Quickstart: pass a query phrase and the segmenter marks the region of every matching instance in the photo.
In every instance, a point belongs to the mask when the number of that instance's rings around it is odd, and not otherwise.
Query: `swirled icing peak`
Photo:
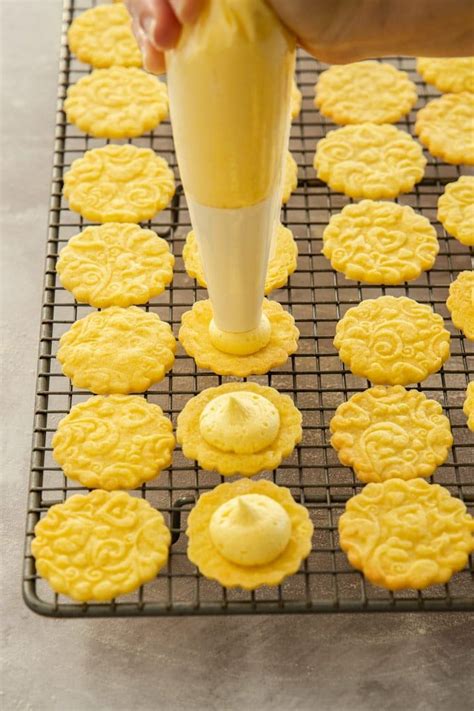
[[[238,333],[223,331],[217,327],[213,318],[209,325],[209,334],[212,345],[219,350],[225,353],[243,356],[258,352],[269,343],[271,336],[271,325],[267,316],[262,313],[260,322],[256,328],[249,331]]]
[[[233,498],[221,505],[213,514],[209,526],[209,531],[213,543],[223,557],[236,564],[246,566],[266,565],[276,559],[287,547],[291,534],[291,523],[289,515],[281,505],[270,497],[260,494],[245,494]]]
[[[232,452],[238,454],[252,454],[266,448],[277,438],[280,426],[280,416],[278,410],[270,400],[254,392],[240,391],[221,395],[210,401],[204,409],[200,417],[199,424],[201,435],[210,445],[225,452]]]

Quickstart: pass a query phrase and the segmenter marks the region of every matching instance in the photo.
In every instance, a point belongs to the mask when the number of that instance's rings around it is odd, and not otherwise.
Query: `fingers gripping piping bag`
[[[282,174],[290,127],[290,95],[294,68],[295,40],[263,0],[209,0],[196,25],[184,28],[178,47],[168,53],[166,58],[172,123],[177,155],[193,227],[196,233],[214,315],[210,330],[211,339],[222,350],[233,341],[233,335],[247,332],[245,340],[255,340],[255,351],[264,346],[270,335],[270,327],[262,313],[265,279],[273,234],[277,226],[281,206]]]

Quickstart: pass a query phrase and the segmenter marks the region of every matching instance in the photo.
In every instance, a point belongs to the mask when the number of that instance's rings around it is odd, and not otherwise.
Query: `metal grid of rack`
[[[351,200],[333,192],[315,177],[312,163],[317,140],[333,126],[313,108],[314,84],[324,67],[301,52],[297,60],[297,82],[304,95],[302,112],[292,126],[290,148],[299,165],[299,186],[283,211],[282,220],[294,232],[299,251],[298,269],[286,286],[271,295],[293,313],[301,333],[299,348],[284,367],[251,379],[290,394],[304,417],[304,441],[276,471],[259,475],[291,489],[296,499],[307,506],[315,526],[312,552],[298,573],[276,588],[263,588],[252,593],[226,589],[201,577],[186,556],[186,518],[197,496],[221,482],[219,475],[201,471],[177,449],[171,469],[131,494],[143,497],[163,512],[174,536],[168,565],[155,579],[134,593],[105,604],[77,604],[52,592],[46,582],[37,576],[30,548],[35,523],[51,506],[84,489],[66,478],[52,458],[51,440],[58,423],[74,404],[91,396],[88,392],[76,390],[62,374],[55,357],[60,335],[92,309],[78,304],[60,285],[54,269],[59,249],[88,223],[69,210],[62,196],[62,178],[72,161],[86,150],[106,143],[84,135],[66,122],[61,103],[69,86],[90,70],[70,56],[64,35],[73,18],[96,3],[89,0],[65,0],[52,190],[43,303],[23,581],[25,602],[34,610],[45,615],[68,617],[360,611],[456,610],[474,609],[474,561],[445,585],[434,586],[423,591],[389,592],[373,586],[349,565],[338,545],[337,522],[347,500],[361,489],[351,470],[341,466],[330,444],[329,422],[338,404],[370,384],[345,369],[332,343],[337,321],[353,304],[382,294],[407,295],[431,306],[444,317],[452,336],[452,355],[444,368],[419,386],[425,394],[441,403],[451,423],[455,443],[449,457],[432,478],[464,501],[472,513],[474,505],[474,435],[468,431],[462,408],[468,381],[474,378],[474,347],[452,325],[445,304],[449,285],[460,270],[472,268],[472,252],[447,234],[436,220],[436,202],[445,185],[460,176],[460,168],[440,163],[429,155],[425,178],[411,193],[400,197],[399,202],[410,205],[433,222],[440,240],[440,252],[433,269],[415,281],[394,288],[352,283],[333,271],[321,252],[322,232],[331,215]],[[184,271],[181,252],[190,224],[185,198],[179,182],[170,126],[167,121],[154,132],[133,141],[135,145],[150,147],[166,158],[175,171],[179,186],[171,205],[146,224],[169,241],[176,258],[175,279],[165,293],[145,306],[170,323],[177,334],[182,313],[207,294]],[[149,401],[159,404],[174,421],[186,402],[200,390],[226,380],[196,368],[192,359],[179,350],[174,369],[145,395]],[[418,87],[418,105],[398,126],[413,133],[415,111],[438,93],[418,78],[412,59],[396,58],[386,60],[407,71]]]

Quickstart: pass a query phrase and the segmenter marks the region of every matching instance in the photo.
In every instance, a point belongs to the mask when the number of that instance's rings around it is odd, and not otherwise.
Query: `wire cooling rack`
[[[298,269],[286,287],[271,295],[294,314],[301,333],[299,348],[284,367],[253,380],[290,394],[304,417],[304,440],[276,472],[259,475],[291,489],[296,499],[307,506],[315,526],[313,550],[299,572],[276,588],[263,588],[252,593],[226,589],[200,576],[186,557],[185,527],[188,514],[199,494],[221,483],[219,475],[201,471],[177,449],[171,469],[131,494],[143,497],[162,511],[173,532],[173,544],[168,565],[155,580],[131,594],[105,604],[76,604],[54,593],[36,573],[30,547],[34,526],[49,507],[84,489],[65,477],[52,458],[51,439],[59,422],[74,404],[91,396],[74,388],[62,374],[55,357],[60,335],[92,309],[78,304],[60,285],[55,270],[57,254],[63,245],[87,224],[68,208],[62,196],[62,178],[74,159],[105,141],[92,139],[66,123],[62,102],[68,87],[90,70],[70,56],[64,36],[73,17],[96,3],[85,0],[65,0],[56,137],[42,317],[24,567],[24,599],[34,611],[50,616],[73,617],[357,611],[474,610],[474,561],[447,584],[418,591],[389,592],[373,586],[351,568],[338,545],[337,522],[347,500],[361,489],[350,469],[341,466],[330,444],[329,422],[338,404],[370,384],[348,372],[332,344],[337,321],[353,304],[383,294],[406,295],[431,306],[444,317],[452,336],[450,359],[441,371],[429,377],[420,387],[426,395],[440,402],[451,423],[455,442],[448,460],[431,478],[463,500],[472,511],[474,504],[474,435],[468,431],[462,407],[468,380],[474,378],[474,348],[452,325],[445,303],[449,285],[460,270],[473,268],[469,249],[447,235],[436,219],[436,203],[446,184],[460,176],[459,168],[440,163],[427,154],[428,164],[424,179],[413,192],[398,199],[429,218],[439,235],[440,252],[433,269],[411,283],[396,287],[380,287],[349,281],[334,271],[321,253],[323,230],[331,215],[350,201],[315,178],[312,162],[317,140],[333,127],[313,106],[315,81],[324,67],[301,52],[297,60],[297,82],[304,95],[301,116],[293,122],[290,148],[299,165],[299,185],[283,212],[282,221],[294,232],[299,251]],[[180,181],[171,206],[145,225],[169,241],[176,258],[175,280],[165,293],[144,307],[169,322],[177,334],[181,316],[196,300],[207,296],[184,272],[181,251],[191,223]],[[174,421],[186,402],[197,392],[226,380],[201,370],[180,350],[171,374],[145,394],[149,401],[159,404]],[[136,145],[150,147],[166,158],[178,175],[170,125],[166,122],[154,132],[132,142]],[[413,134],[415,111],[437,92],[419,79],[412,59],[394,58],[387,61],[408,72],[418,87],[418,106],[398,125]]]

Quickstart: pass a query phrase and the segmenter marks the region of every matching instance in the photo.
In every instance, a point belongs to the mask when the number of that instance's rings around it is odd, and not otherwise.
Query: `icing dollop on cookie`
[[[232,452],[238,454],[253,454],[269,446],[278,436],[280,425],[280,416],[278,410],[270,400],[256,393],[241,391],[221,395],[210,401],[204,409],[199,420],[200,433],[207,443],[216,448],[225,452]]]
[[[209,332],[210,340],[213,346],[222,352],[234,355],[244,356],[252,354],[257,352],[263,348],[269,343],[271,336],[271,325],[267,316],[262,313],[261,320],[257,327],[249,331],[237,333],[224,331],[217,327],[213,318],[209,325]]]
[[[222,556],[235,564],[245,566],[265,565],[273,561],[284,551],[288,544],[291,536],[291,521],[287,512],[278,502],[267,496],[260,494],[245,494],[233,498],[220,506],[213,514],[209,526],[209,530],[212,542]]]

